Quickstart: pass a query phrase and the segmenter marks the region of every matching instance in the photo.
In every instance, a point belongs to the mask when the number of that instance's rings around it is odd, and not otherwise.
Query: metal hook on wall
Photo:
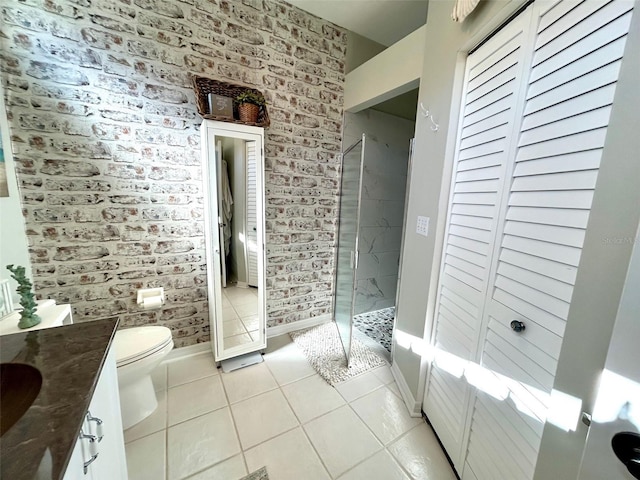
[[[431,121],[432,125],[430,127],[431,130],[435,132],[438,131],[439,127],[438,123],[435,122],[433,116],[430,112],[429,109],[425,108],[424,104],[421,101],[419,105],[423,116]]]

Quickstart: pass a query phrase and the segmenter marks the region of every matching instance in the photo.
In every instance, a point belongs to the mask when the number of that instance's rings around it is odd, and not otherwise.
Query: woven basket
[[[259,112],[259,106],[249,103],[243,103],[238,105],[237,110],[238,108],[238,114],[240,121],[251,123],[257,123]]]
[[[208,95],[211,93],[232,98],[248,90],[258,94],[262,95],[261,91],[246,86],[231,84],[208,78],[203,77],[193,76],[192,78],[195,94],[198,112],[203,118],[208,119],[265,127],[270,126],[270,121],[266,106],[259,107],[257,122],[249,122],[239,120],[238,106],[234,103],[233,109],[234,115],[234,120],[224,117],[213,115],[209,112]]]

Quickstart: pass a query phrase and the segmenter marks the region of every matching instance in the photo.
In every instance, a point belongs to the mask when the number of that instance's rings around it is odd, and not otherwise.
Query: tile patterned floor
[[[165,363],[153,375],[160,406],[151,416],[125,432],[127,460],[130,480],[237,480],[266,465],[270,480],[404,480],[410,479],[436,480],[456,480],[430,428],[423,420],[409,417],[389,368],[384,366],[333,387],[324,382],[309,365],[304,356],[288,335],[269,339],[265,362],[226,374],[216,368],[210,353],[201,354]]]
[[[353,326],[366,335],[384,347],[389,352],[391,352],[391,347],[393,324],[395,313],[395,307],[391,307],[380,310],[355,315],[353,321]]]
[[[258,329],[259,326],[257,313],[258,297],[256,288],[245,288],[239,287],[234,284],[228,284],[222,291],[223,321],[224,342],[225,348],[231,348],[235,346],[254,341],[259,334]]]

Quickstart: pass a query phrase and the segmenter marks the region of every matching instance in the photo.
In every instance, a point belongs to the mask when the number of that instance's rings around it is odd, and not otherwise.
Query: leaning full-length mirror
[[[266,348],[266,325],[264,271],[264,211],[263,166],[263,128],[204,120],[202,129],[206,192],[205,219],[209,304],[212,342],[215,360],[219,361]]]

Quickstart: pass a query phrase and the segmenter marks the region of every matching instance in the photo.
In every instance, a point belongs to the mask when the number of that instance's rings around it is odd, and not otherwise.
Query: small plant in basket
[[[262,94],[254,92],[250,90],[246,90],[235,97],[235,102],[238,106],[239,119],[244,122],[257,123],[258,116],[260,108],[265,105],[265,100]]]

